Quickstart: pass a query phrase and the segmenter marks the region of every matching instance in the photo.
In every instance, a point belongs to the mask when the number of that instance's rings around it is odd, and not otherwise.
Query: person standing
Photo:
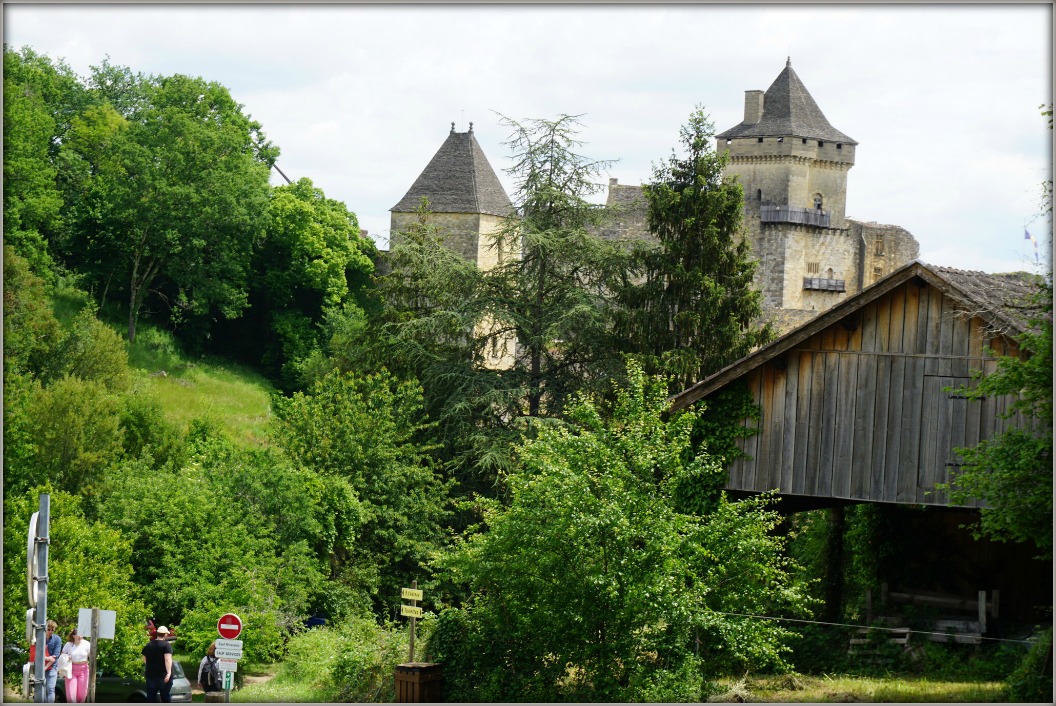
[[[45,686],[45,699],[47,703],[55,703],[55,690],[57,678],[57,661],[63,647],[63,640],[56,634],[57,624],[54,620],[48,620],[46,624],[46,632],[45,675],[46,679]]]
[[[69,632],[67,641],[61,650],[61,654],[68,654],[71,660],[71,675],[67,678],[65,683],[66,701],[72,703],[83,703],[86,699],[88,686],[90,643],[79,634],[76,628]]]
[[[200,687],[204,692],[217,692],[222,690],[222,679],[221,672],[219,668],[218,659],[215,655],[216,643],[214,640],[208,648],[206,654],[201,661],[199,667],[197,680]]]
[[[163,625],[157,628],[155,639],[150,640],[141,652],[145,666],[144,671],[147,690],[147,702],[153,702],[160,693],[161,702],[171,702],[172,672],[172,648],[167,639],[169,631],[167,627]]]

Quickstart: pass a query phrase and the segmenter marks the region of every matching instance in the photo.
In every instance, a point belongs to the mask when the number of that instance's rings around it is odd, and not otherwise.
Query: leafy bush
[[[430,646],[442,660],[456,700],[597,700],[618,701],[698,699],[703,687],[702,670],[782,665],[789,632],[778,623],[736,615],[803,613],[807,603],[802,587],[790,577],[794,566],[781,556],[782,539],[773,532],[779,518],[766,507],[771,497],[732,503],[720,494],[714,512],[705,517],[677,512],[672,490],[716,462],[703,454],[686,463],[694,418],[690,413],[665,422],[666,396],[662,382],[648,379],[631,365],[628,389],[618,391],[611,418],[605,418],[594,404],[583,399],[571,409],[572,427],[547,426],[518,449],[522,466],[509,479],[512,496],[508,508],[493,502],[485,517],[489,530],[475,534],[441,560],[454,582],[464,581],[473,589],[473,598],[459,611],[445,611]]]
[[[1053,684],[1052,653],[1053,631],[1051,626],[1040,634],[1029,652],[1008,679],[1008,696],[1011,701],[1024,702],[1053,703]]]
[[[146,640],[143,626],[149,615],[133,578],[132,565],[132,540],[115,529],[85,518],[80,497],[43,486],[22,494],[6,493],[4,503],[4,642],[24,645],[24,619],[26,603],[26,542],[29,518],[39,507],[39,493],[50,493],[50,526],[48,618],[58,621],[60,637],[65,638],[67,630],[77,626],[79,608],[97,608],[115,611],[117,620],[114,640],[102,640],[98,646],[100,667],[106,672],[121,675],[135,675],[141,671],[140,651]]]

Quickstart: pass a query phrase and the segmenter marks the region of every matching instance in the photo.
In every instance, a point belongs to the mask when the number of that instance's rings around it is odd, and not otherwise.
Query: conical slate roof
[[[716,138],[727,139],[749,137],[797,137],[857,145],[856,141],[832,127],[792,67],[789,59],[784,69],[764,94],[762,118],[756,124],[743,123],[720,134]]]
[[[417,210],[423,196],[429,200],[429,211],[440,213],[479,213],[503,216],[511,215],[515,209],[472,132],[472,122],[468,132],[462,133],[455,132],[453,123],[449,136],[403,198],[390,210],[394,212],[413,212]]]

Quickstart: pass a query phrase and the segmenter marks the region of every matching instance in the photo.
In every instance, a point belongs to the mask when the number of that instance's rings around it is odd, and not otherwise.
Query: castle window
[[[807,144],[807,138],[802,138],[802,144]]]
[[[757,189],[757,199],[760,203],[762,200],[762,194],[761,189]]]
[[[826,273],[826,279],[830,280],[834,279],[834,272],[832,268],[827,268]]]
[[[882,237],[877,237],[874,244],[874,254],[877,256],[884,256],[884,241]]]
[[[818,274],[820,271],[820,262],[807,262],[807,274]]]
[[[817,143],[818,147],[822,147],[824,146],[824,142],[820,140]]]
[[[820,210],[822,209],[823,201],[821,194],[815,194],[813,199],[814,207],[815,209]]]
[[[877,281],[883,277],[883,267],[873,267],[873,277],[874,281]]]
[[[760,137],[756,139],[758,143],[763,143],[763,137]]]
[[[842,143],[837,143],[836,145],[836,149],[838,150],[842,150]]]

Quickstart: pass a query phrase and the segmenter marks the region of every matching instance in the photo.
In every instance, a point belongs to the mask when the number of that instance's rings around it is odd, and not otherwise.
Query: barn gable
[[[994,372],[997,355],[1015,352],[1013,336],[1025,327],[1018,314],[1031,289],[1028,281],[932,267],[914,261],[803,326],[672,398],[672,410],[679,410],[730,385],[745,383],[762,411],[759,433],[740,442],[747,457],[736,460],[730,467],[728,490],[752,493],[778,489],[781,495],[806,498],[947,506],[948,497],[933,486],[951,479],[961,462],[953,448],[976,445],[1018,421],[1001,419],[1012,399],[1005,397],[973,402],[945,389],[974,385],[972,371]]]

